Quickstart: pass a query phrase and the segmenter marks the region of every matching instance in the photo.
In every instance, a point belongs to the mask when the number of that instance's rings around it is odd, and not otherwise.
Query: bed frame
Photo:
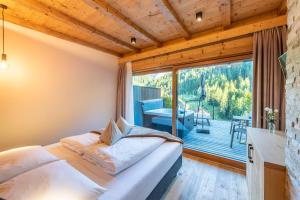
[[[182,165],[182,155],[180,155],[180,156],[169,170],[149,195],[146,200],[159,200],[164,194],[173,180],[177,175],[177,173],[181,167]]]

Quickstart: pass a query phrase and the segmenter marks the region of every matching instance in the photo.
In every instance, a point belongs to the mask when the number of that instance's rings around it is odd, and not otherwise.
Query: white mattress
[[[46,147],[49,151],[61,159],[67,160],[71,165],[97,183],[102,186],[108,189],[100,198],[100,200],[145,200],[159,182],[175,162],[182,153],[182,145],[174,142],[165,142],[160,147],[137,163],[116,176],[112,176],[106,173],[103,168],[94,165],[85,160],[77,154],[58,144],[50,145]]]

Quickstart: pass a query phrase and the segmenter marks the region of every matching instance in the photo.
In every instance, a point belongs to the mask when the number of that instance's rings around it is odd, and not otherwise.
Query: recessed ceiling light
[[[199,22],[203,21],[202,20],[203,15],[201,11],[199,12],[197,12],[196,15],[196,20]]]
[[[136,38],[135,37],[131,37],[131,42],[132,44],[136,44]]]

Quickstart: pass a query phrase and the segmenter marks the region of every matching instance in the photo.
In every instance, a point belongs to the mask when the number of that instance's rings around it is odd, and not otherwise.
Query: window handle
[[[253,157],[252,153],[254,149],[252,144],[248,144],[248,159],[250,163],[253,163]]]

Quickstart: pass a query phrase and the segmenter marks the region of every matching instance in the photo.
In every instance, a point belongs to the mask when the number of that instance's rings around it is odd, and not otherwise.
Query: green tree
[[[251,113],[252,99],[252,82],[253,78],[252,67],[252,61],[246,61],[205,67],[194,68],[181,70],[178,76],[178,97],[179,107],[182,109],[185,102],[191,99],[196,99],[200,97],[201,91],[200,78],[202,74],[205,74],[206,83],[205,87],[206,89],[207,97],[203,103],[204,110],[206,110],[217,119],[230,120],[235,115],[247,115]],[[153,87],[161,88],[161,95],[164,100],[166,107],[171,107],[172,102],[171,98],[172,92],[172,76],[170,72],[166,73],[162,73],[139,76],[134,76],[133,81],[134,85]],[[188,108],[196,111],[197,107],[197,103],[191,103]]]

